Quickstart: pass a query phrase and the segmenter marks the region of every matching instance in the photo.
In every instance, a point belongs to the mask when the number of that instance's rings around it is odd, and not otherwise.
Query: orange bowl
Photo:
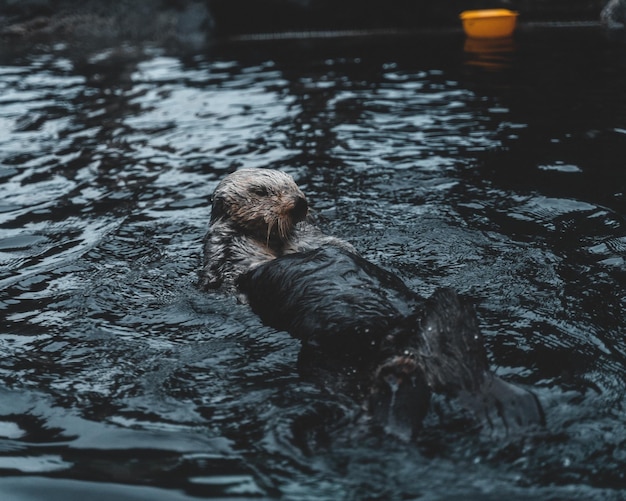
[[[460,15],[466,35],[473,38],[499,38],[510,37],[515,30],[518,13],[507,9],[485,9],[483,10],[476,10],[464,11]]]

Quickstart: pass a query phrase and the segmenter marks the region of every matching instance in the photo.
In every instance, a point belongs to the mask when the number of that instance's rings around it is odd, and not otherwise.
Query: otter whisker
[[[270,221],[267,226],[266,242],[266,246],[269,247],[270,243],[271,232],[274,225],[274,221]]]
[[[279,236],[282,241],[286,241],[288,238],[289,228],[289,224],[286,217],[280,217],[278,220],[278,228]]]

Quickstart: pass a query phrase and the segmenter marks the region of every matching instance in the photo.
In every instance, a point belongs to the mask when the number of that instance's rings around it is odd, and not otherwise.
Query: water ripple
[[[0,470],[0,490],[24,498],[45,492],[122,495],[154,499],[202,497],[281,497],[287,499],[433,498],[616,499],[625,485],[623,396],[626,360],[624,271],[626,225],[623,212],[624,100],[624,71],[594,58],[572,59],[569,46],[513,52],[503,73],[466,64],[445,44],[434,54],[383,44],[369,51],[361,47],[299,47],[296,54],[276,48],[216,48],[210,54],[172,55],[153,47],[105,49],[81,55],[56,49],[6,60],[0,66],[0,286]],[[415,444],[397,443],[374,428],[358,402],[298,374],[299,341],[266,327],[248,309],[231,298],[199,292],[196,286],[202,237],[208,224],[210,195],[223,174],[241,166],[280,168],[294,175],[309,196],[319,222],[328,231],[351,240],[366,257],[394,271],[422,295],[450,285],[475,300],[494,369],[503,377],[535,388],[547,411],[547,429],[501,440],[468,431],[464,420],[431,418]],[[570,73],[584,63],[587,77],[581,88]]]

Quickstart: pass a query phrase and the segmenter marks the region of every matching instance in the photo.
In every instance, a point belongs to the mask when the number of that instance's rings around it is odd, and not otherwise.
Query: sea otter
[[[457,402],[490,428],[512,429],[545,422],[542,408],[534,394],[502,380],[489,371],[484,343],[473,308],[450,289],[440,289],[426,300],[409,289],[400,278],[359,256],[351,245],[339,239],[325,235],[309,221],[307,199],[289,175],[276,171],[246,168],[227,176],[215,190],[210,228],[205,240],[205,259],[200,281],[204,287],[221,287],[240,293],[266,324],[288,332],[302,341],[300,369],[308,373],[324,373],[324,380],[334,379],[365,404],[369,411],[386,430],[403,438],[409,438],[417,432],[429,408],[432,393],[440,394]]]

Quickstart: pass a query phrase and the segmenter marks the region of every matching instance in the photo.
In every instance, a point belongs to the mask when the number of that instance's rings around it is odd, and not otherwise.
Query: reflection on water
[[[467,57],[466,64],[480,67],[487,70],[502,70],[508,68],[512,65],[515,48],[515,40],[513,37],[490,39],[479,39],[467,37],[464,46],[464,51]]]
[[[453,37],[410,38],[336,43],[222,46],[203,54],[169,54],[157,48],[127,47],[78,54],[62,46],[23,53],[4,52],[0,64],[0,301],[3,320],[0,343],[0,490],[16,499],[65,499],[79,495],[96,499],[187,499],[201,497],[281,497],[287,499],[377,499],[424,498],[617,499],[626,485],[624,394],[625,179],[622,160],[626,152],[626,79],[618,50],[587,33],[585,38],[540,37],[478,44]],[[372,428],[356,402],[301,379],[297,371],[298,341],[262,325],[249,309],[230,298],[199,292],[195,285],[202,238],[208,223],[210,194],[223,174],[242,166],[279,168],[290,172],[304,188],[326,230],[351,240],[368,258],[398,273],[424,296],[441,286],[451,286],[476,299],[493,364],[501,377],[535,388],[547,411],[547,429],[505,439],[469,432],[463,422],[431,420],[415,444],[396,443]]]

